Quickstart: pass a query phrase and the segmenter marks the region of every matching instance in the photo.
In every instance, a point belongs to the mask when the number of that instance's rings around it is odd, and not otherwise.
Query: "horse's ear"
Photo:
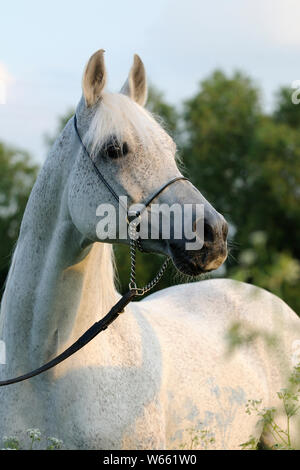
[[[100,98],[104,87],[106,82],[106,71],[104,61],[104,50],[100,49],[95,53],[90,58],[85,70],[82,83],[83,92],[85,99],[87,107],[93,106]]]
[[[134,61],[132,66],[127,80],[121,90],[121,94],[122,93],[127,95],[143,107],[146,103],[148,90],[147,89],[147,84],[145,68],[143,63],[139,56],[136,53],[134,56]]]

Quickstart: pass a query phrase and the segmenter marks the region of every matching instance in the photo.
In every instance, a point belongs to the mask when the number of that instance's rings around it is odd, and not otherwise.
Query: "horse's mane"
[[[110,136],[114,136],[120,144],[123,142],[123,134],[132,134],[141,145],[146,148],[155,143],[155,136],[162,125],[150,112],[136,103],[131,99],[125,95],[116,93],[104,93],[102,96],[96,111],[84,140],[91,150],[92,155],[97,153],[103,144],[104,140],[109,138]]]
[[[91,263],[92,261],[91,273],[92,277],[96,276],[99,280],[99,284],[98,295],[100,296],[99,301],[99,306],[103,312],[107,312],[116,300],[117,293],[115,283],[117,275],[117,271],[115,267],[115,260],[113,246],[107,243],[95,243],[91,253]]]

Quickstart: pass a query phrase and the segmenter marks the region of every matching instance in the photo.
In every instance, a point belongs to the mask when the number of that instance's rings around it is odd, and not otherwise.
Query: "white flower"
[[[30,438],[34,440],[40,440],[41,436],[41,434],[40,430],[36,428],[37,429],[29,429],[26,431]]]
[[[50,444],[49,448],[54,449],[60,449],[62,446],[63,445],[63,441],[54,437],[49,437],[48,440],[49,440],[51,444]]]
[[[244,250],[240,255],[239,259],[242,264],[247,265],[252,265],[255,261],[257,256],[254,250],[248,249],[246,250]]]
[[[5,449],[10,450],[17,450],[19,447],[19,442],[17,437],[13,436],[4,436],[3,438],[3,442],[6,447],[5,448]]]
[[[267,236],[265,232],[263,231],[254,231],[256,232],[252,232],[249,238],[253,245],[256,246],[260,245],[265,245],[265,244],[267,240]]]

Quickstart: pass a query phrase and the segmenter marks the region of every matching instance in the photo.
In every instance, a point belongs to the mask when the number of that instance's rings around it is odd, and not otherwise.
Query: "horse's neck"
[[[63,336],[61,338],[62,343],[68,342],[70,338],[74,339],[81,335],[87,328],[104,316],[117,300],[119,296],[114,285],[114,270],[112,258],[112,249],[111,245],[100,243],[95,243],[87,256],[80,262],[68,268],[62,273],[61,280],[58,287],[55,310],[59,311],[59,320]]]
[[[0,328],[0,338],[6,342],[7,360],[6,373],[22,373],[27,370],[36,367],[50,358],[66,343],[101,316],[114,301],[117,295],[114,289],[113,278],[113,271],[110,246],[99,244],[84,250],[82,237],[72,222],[67,209],[67,178],[72,160],[67,152],[74,152],[71,142],[60,158],[49,158],[40,174],[29,200],[22,224],[19,239],[13,259],[1,305]],[[64,142],[69,136],[68,132],[63,136]]]

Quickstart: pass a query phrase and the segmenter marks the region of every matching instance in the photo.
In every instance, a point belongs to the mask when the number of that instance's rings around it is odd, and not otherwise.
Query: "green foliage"
[[[238,347],[249,344],[259,338],[265,342],[266,346],[270,348],[274,348],[278,343],[278,337],[266,330],[258,330],[251,325],[250,325],[245,321],[241,322],[235,322],[231,324],[227,332],[226,331],[225,339],[227,343],[227,353],[232,354]]]
[[[203,428],[198,429],[194,428],[185,429],[188,435],[188,441],[181,444],[179,449],[192,450],[196,449],[201,450],[208,450],[215,443],[215,439],[214,435],[210,430]]]
[[[294,417],[300,418],[299,414],[300,406],[300,364],[294,368],[290,377],[288,387],[277,393],[277,395],[282,405],[282,407],[286,420],[286,427],[284,428],[279,425],[276,421],[276,414],[280,411],[274,407],[262,407],[262,400],[248,400],[246,407],[246,412],[249,416],[254,413],[259,417],[257,425],[261,427],[264,433],[269,434],[272,438],[274,443],[270,450],[294,450],[291,433],[291,419]],[[250,436],[249,440],[241,445],[242,449],[257,450],[259,443],[257,438]]]
[[[299,189],[300,177],[300,135],[296,127],[296,122],[300,121],[300,107],[293,104],[286,92],[280,91],[275,111],[273,115],[264,115],[260,105],[260,93],[255,84],[245,75],[236,72],[231,78],[218,70],[200,84],[198,93],[184,105],[184,116],[186,131],[183,146],[184,162],[194,183],[204,194],[219,212],[223,213],[230,223],[234,233],[233,245],[227,265],[227,276],[232,277],[264,287],[280,296],[296,310],[300,311],[299,286],[299,269],[300,249],[297,239],[300,227],[300,193]],[[258,233],[263,234],[264,242],[256,243],[253,238]]]
[[[239,446],[243,449],[241,450],[258,450],[259,443],[259,439],[251,435],[249,439],[244,443],[243,443]]]
[[[249,248],[241,251],[238,257],[239,264],[231,269],[231,277],[237,280],[246,282],[252,280],[255,284],[267,289],[282,298],[289,298],[293,292],[296,298],[300,276],[300,263],[298,259],[292,257],[290,253],[283,251],[269,251],[267,236],[264,232],[257,231],[249,234]]]
[[[282,428],[276,421],[276,414],[278,410],[274,407],[262,407],[262,400],[249,400],[246,406],[246,413],[250,415],[254,412],[259,418],[257,425],[262,426],[263,431],[271,435],[274,442],[270,450],[294,450],[290,431],[290,419],[297,414],[299,410],[299,389],[296,393],[286,389],[284,389],[277,393],[278,397],[282,402],[286,418],[286,428]],[[258,439],[251,436],[247,442],[241,444],[241,448],[246,449],[256,450],[259,444]]]
[[[38,170],[37,166],[32,163],[28,154],[24,152],[11,148],[0,142],[0,232],[1,236],[0,251],[0,287],[4,283],[7,273],[14,245],[18,236],[19,229],[25,207]]]
[[[231,79],[226,77],[221,71],[217,71],[201,83],[199,92],[184,105],[184,118],[186,130],[186,138],[183,151],[184,160],[192,179],[204,193],[208,195],[213,204],[231,217],[233,221],[242,216],[242,207],[241,194],[249,187],[247,167],[245,163],[258,122],[260,110],[258,92],[247,77],[237,73]]]
[[[173,138],[176,138],[178,131],[179,114],[174,106],[170,105],[165,101],[163,93],[161,92],[155,87],[151,85],[148,91],[148,98],[146,108],[152,113],[159,119],[161,119],[163,125]]]

